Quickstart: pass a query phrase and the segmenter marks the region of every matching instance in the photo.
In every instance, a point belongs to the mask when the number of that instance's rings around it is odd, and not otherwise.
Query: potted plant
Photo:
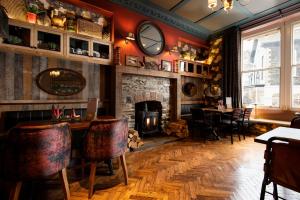
[[[35,24],[37,20],[37,14],[41,13],[40,12],[39,6],[35,3],[31,2],[29,4],[28,2],[27,9],[27,20],[30,24],[31,23]]]

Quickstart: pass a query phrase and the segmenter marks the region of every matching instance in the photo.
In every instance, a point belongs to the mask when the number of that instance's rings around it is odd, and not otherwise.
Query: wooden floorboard
[[[254,137],[249,137],[239,142],[236,140],[232,146],[229,138],[218,141],[209,141],[205,143],[200,140],[187,139],[167,144],[161,145],[155,148],[126,154],[127,163],[129,175],[129,185],[125,185],[121,168],[115,171],[115,175],[111,176],[98,175],[96,179],[95,192],[93,200],[178,200],[254,200],[259,199],[261,184],[263,176],[263,153],[266,145],[254,143]],[[88,199],[88,174],[85,179],[81,181],[70,181],[71,200],[84,200]],[[36,199],[49,200],[55,200],[64,199],[61,191],[58,183],[56,187],[50,188],[46,185],[45,187],[40,186],[37,190],[42,194]],[[300,199],[300,194],[289,190],[279,187],[279,194],[289,200],[295,200]],[[270,195],[266,195],[267,200],[272,199]],[[268,187],[269,191],[273,187]]]

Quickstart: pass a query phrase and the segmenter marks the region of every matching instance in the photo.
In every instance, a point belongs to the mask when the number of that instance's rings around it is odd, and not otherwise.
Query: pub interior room
[[[300,0],[67,0],[0,0],[0,200],[210,200],[269,200],[273,199],[300,200]]]

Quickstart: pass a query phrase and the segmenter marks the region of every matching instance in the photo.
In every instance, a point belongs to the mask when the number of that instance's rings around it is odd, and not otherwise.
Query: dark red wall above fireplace
[[[138,25],[142,22],[146,20],[152,21],[154,23],[159,26],[163,33],[166,41],[166,46],[171,48],[176,45],[178,41],[183,41],[187,43],[192,44],[196,46],[203,46],[207,47],[207,42],[202,40],[201,39],[177,29],[159,21],[140,14],[136,12],[130,10],[117,4],[107,1],[102,0],[98,1],[94,0],[86,0],[84,1],[98,6],[102,8],[110,11],[114,13],[115,37],[115,47],[117,46],[121,47],[121,63],[125,65],[125,55],[130,55],[139,56],[141,60],[144,55],[142,51],[138,47],[136,42],[132,41],[127,44],[125,44],[124,38],[128,32],[132,32],[136,34],[136,29]],[[169,55],[168,51],[165,51],[157,57],[160,60],[167,60],[172,61],[178,59],[179,54],[173,54]]]

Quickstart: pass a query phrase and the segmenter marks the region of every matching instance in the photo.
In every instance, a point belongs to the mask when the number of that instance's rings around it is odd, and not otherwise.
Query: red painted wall
[[[141,22],[148,20],[154,22],[157,26],[161,28],[165,38],[166,46],[171,48],[176,45],[178,41],[183,41],[188,42],[196,46],[207,46],[206,41],[201,40],[201,39],[168,25],[159,21],[140,14],[136,12],[130,10],[117,4],[107,1],[101,1],[89,0],[94,5],[96,5],[114,13],[115,35],[115,47],[117,46],[121,47],[121,62],[124,66],[125,62],[125,55],[130,55],[139,56],[141,60],[145,54],[140,50],[135,41],[130,41],[126,45],[124,39],[128,32],[136,33],[136,29]],[[162,59],[172,61],[178,59],[180,55],[172,53],[170,56],[169,52],[165,51],[156,57],[160,60]]]

